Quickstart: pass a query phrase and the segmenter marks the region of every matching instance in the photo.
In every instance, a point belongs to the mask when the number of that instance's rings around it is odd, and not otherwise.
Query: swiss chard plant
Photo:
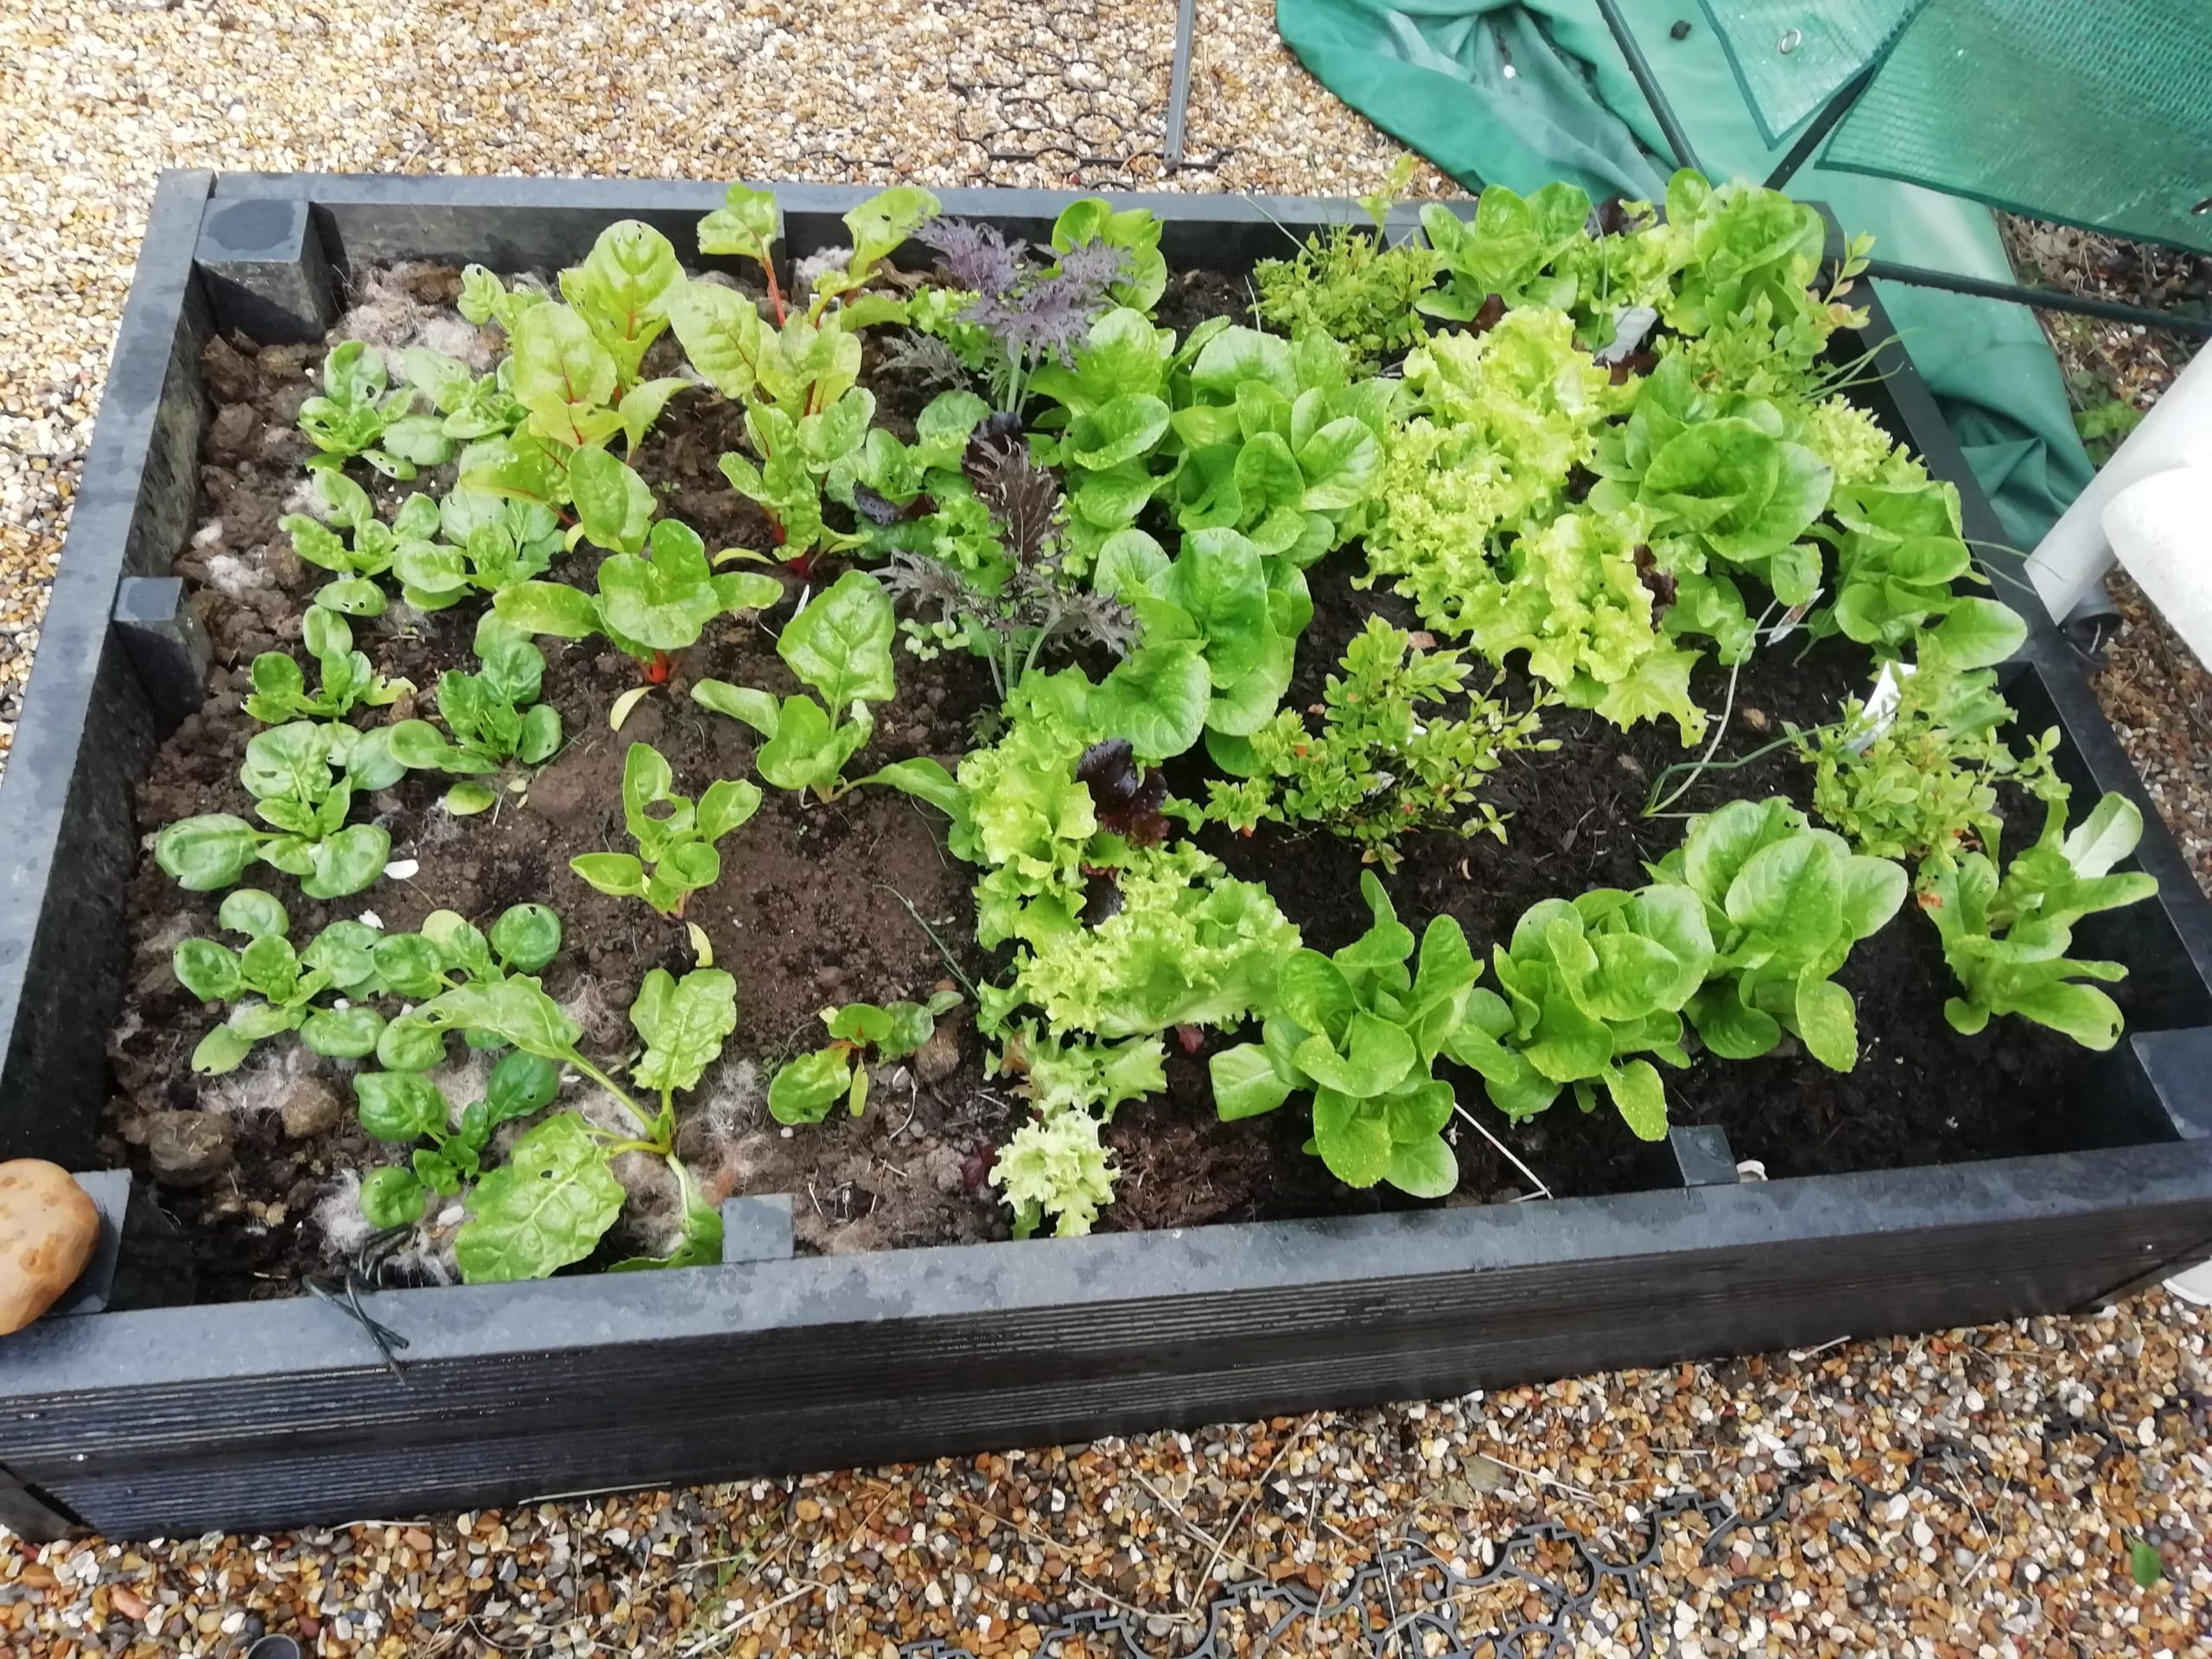
[[[380,876],[390,856],[391,834],[381,825],[348,823],[355,792],[388,788],[408,771],[389,727],[363,730],[340,723],[292,721],[257,734],[248,741],[240,777],[266,830],[227,812],[201,815],[172,823],[156,836],[155,855],[158,866],[189,891],[213,891],[233,886],[257,859],[299,879],[308,898],[331,899],[363,891]]]
[[[721,779],[710,784],[696,802],[674,791],[672,772],[665,759],[647,743],[635,742],[626,753],[622,780],[624,822],[639,850],[635,855],[607,852],[582,855],[570,861],[575,873],[595,889],[613,897],[640,897],[663,915],[680,918],[690,893],[712,885],[721,877],[721,858],[715,844],[752,818],[762,799],[759,788],[747,780]]]
[[[783,597],[782,582],[762,572],[715,573],[698,534],[677,520],[663,519],[652,524],[639,553],[616,552],[601,561],[593,594],[559,582],[530,580],[503,588],[493,600],[497,613],[522,632],[575,639],[598,633],[645,667],[647,681],[658,683],[669,678],[672,657],[696,643],[708,623],[721,615],[771,607]]]
[[[1916,899],[1936,927],[1960,994],[1945,1001],[1944,1014],[1954,1028],[1970,1035],[1981,1032],[1993,1015],[2014,1015],[2049,1027],[2093,1050],[2108,1050],[2117,1042],[2124,1020],[2112,997],[2087,981],[2115,982],[2126,975],[2119,963],[2070,957],[2073,926],[2084,916],[2141,901],[2156,894],[2157,880],[2145,873],[2114,871],[2113,867],[2133,853],[2143,830],[2140,811],[2127,797],[2106,794],[2081,824],[2068,831],[2066,798],[2050,798],[2042,835],[2001,871],[1994,856],[1978,852],[1923,871]]]
[[[353,648],[352,632],[341,614],[318,605],[309,607],[302,617],[302,643],[320,670],[320,684],[310,693],[299,662],[286,652],[258,653],[250,668],[251,690],[243,705],[255,721],[273,725],[300,718],[340,719],[358,708],[389,705],[415,690],[410,682],[377,676],[366,654]]]
[[[1470,993],[1465,1018],[1447,1037],[1450,1056],[1482,1076],[1491,1103],[1510,1119],[1522,1120],[1546,1109],[1569,1088],[1581,1109],[1593,1111],[1600,1089],[1632,1133],[1644,1141],[1663,1139],[1668,1119],[1663,1082],[1652,1061],[1685,1068],[1682,1011],[1698,991],[1714,962],[1714,945],[1699,897],[1688,888],[1663,881],[1633,892],[1597,887],[1570,900],[1546,899],[1529,908],[1516,922],[1509,944],[1494,946],[1492,963],[1500,993],[1479,987]]]
[[[773,276],[778,212],[767,194],[733,186],[726,207],[702,222],[702,250],[753,258],[768,272],[774,321],[765,321],[751,296],[717,283],[696,279],[677,284],[669,295],[669,316],[691,366],[722,397],[742,404],[749,454],[731,451],[721,467],[734,488],[765,510],[782,556],[804,574],[819,551],[855,546],[857,535],[830,526],[823,514],[823,492],[834,469],[850,464],[874,416],[874,397],[857,385],[863,355],[860,331],[868,325],[904,320],[905,303],[889,295],[863,292],[896,249],[937,214],[936,197],[911,186],[883,191],[844,216],[853,241],[842,265],[831,265],[817,278],[812,301],[803,309],[787,306]]]
[[[1400,862],[1399,840],[1405,836],[1437,830],[1505,839],[1504,819],[1478,795],[1484,781],[1512,753],[1556,749],[1557,741],[1538,739],[1541,716],[1535,708],[1516,715],[1479,691],[1471,697],[1465,715],[1449,719],[1432,707],[1463,694],[1470,672],[1460,651],[1414,651],[1407,632],[1372,617],[1343,658],[1343,673],[1327,677],[1319,732],[1296,710],[1282,710],[1251,735],[1248,752],[1232,755],[1214,745],[1216,760],[1244,774],[1234,784],[1211,779],[1205,815],[1249,835],[1260,821],[1318,825],[1360,846],[1363,859],[1393,871]]]
[[[782,1065],[772,1078],[767,1100],[769,1113],[779,1122],[791,1125],[819,1123],[842,1101],[855,1117],[866,1110],[872,1066],[903,1059],[930,1041],[938,1016],[961,1003],[958,992],[935,992],[925,1001],[898,1001],[881,1006],[860,1001],[823,1011],[830,1041]]]
[[[1433,1065],[1464,1019],[1479,970],[1458,920],[1446,915],[1433,918],[1417,945],[1373,873],[1363,871],[1361,885],[1373,922],[1363,937],[1330,956],[1300,948],[1281,965],[1274,1012],[1263,1023],[1263,1041],[1225,1049],[1209,1060],[1217,1114],[1228,1122],[1273,1110],[1301,1090],[1312,1093],[1313,1150],[1346,1185],[1364,1189],[1382,1181],[1419,1198],[1443,1198],[1459,1185],[1459,1161],[1442,1134],[1454,1111],[1452,1086],[1433,1075]]]
[[[302,403],[296,421],[315,451],[307,464],[317,469],[337,469],[356,457],[393,479],[411,480],[421,467],[442,464],[451,458],[455,446],[436,415],[417,410],[418,395],[411,386],[390,387],[390,369],[381,351],[359,340],[348,340],[333,346],[321,365],[322,391]]]
[[[543,1277],[591,1254],[623,1210],[626,1193],[613,1166],[626,1152],[660,1158],[680,1194],[681,1217],[676,1245],[664,1255],[619,1261],[617,1269],[699,1265],[720,1260],[721,1218],[676,1152],[676,1093],[695,1087],[735,1027],[735,982],[725,970],[699,968],[677,979],[659,969],[647,974],[629,1011],[643,1049],[628,1067],[632,1083],[659,1103],[649,1109],[580,1050],[582,1030],[531,976],[520,976],[448,988],[391,1021],[378,1052],[388,1071],[425,1074],[442,1062],[445,1033],[461,1029],[575,1071],[605,1093],[620,1116],[620,1128],[606,1127],[573,1108],[545,1116],[516,1138],[500,1165],[481,1173],[461,1198],[468,1216],[454,1236],[455,1257],[466,1281],[492,1282]],[[415,1114],[426,1122],[431,1110],[418,1090],[396,1084],[370,1086],[413,1095]]]
[[[1778,797],[1759,801],[1738,800],[1694,820],[1681,846],[1653,867],[1656,876],[1686,887],[1701,900],[1716,954],[1688,1013],[1707,1049],[1726,1058],[1754,1058],[1770,1052],[1788,1033],[1824,1066],[1847,1071],[1857,1063],[1859,1043],[1855,1003],[1834,977],[1857,942],[1872,935],[1896,914],[1908,892],[1906,872],[1888,860],[1853,853],[1840,836],[1809,827],[1802,813]]]
[[[874,728],[869,704],[888,700],[895,692],[892,646],[897,626],[890,599],[880,581],[854,569],[817,595],[786,624],[778,639],[778,655],[821,699],[798,693],[778,699],[766,691],[708,678],[696,683],[690,695],[702,706],[750,725],[764,739],[754,759],[760,775],[773,786],[793,791],[812,789],[823,801],[833,800],[847,786],[841,775],[846,762],[866,744]]]

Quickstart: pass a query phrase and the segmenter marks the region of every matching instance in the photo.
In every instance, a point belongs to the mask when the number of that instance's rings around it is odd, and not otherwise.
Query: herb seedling
[[[1205,815],[1247,834],[1262,819],[1290,824],[1316,823],[1361,846],[1363,858],[1391,871],[1400,862],[1399,840],[1408,835],[1436,829],[1505,841],[1504,819],[1478,792],[1509,753],[1556,750],[1557,741],[1537,739],[1541,717],[1535,708],[1516,715],[1483,694],[1472,696],[1465,716],[1450,720],[1422,710],[1463,692],[1470,672],[1459,651],[1412,651],[1410,635],[1372,617],[1325,683],[1320,730],[1314,734],[1298,712],[1283,709],[1249,739],[1249,775],[1234,785],[1211,780]]]
[[[642,898],[663,916],[681,918],[690,894],[718,880],[721,866],[715,843],[752,818],[762,799],[759,787],[746,780],[716,780],[696,803],[673,791],[672,772],[664,758],[647,743],[632,743],[625,757],[621,791],[626,824],[639,851],[635,855],[601,852],[580,855],[571,861],[571,868],[593,887],[611,896]]]
[[[821,1014],[832,1041],[781,1065],[772,1080],[767,1100],[769,1112],[779,1122],[794,1125],[822,1122],[841,1098],[855,1117],[865,1111],[872,1065],[906,1058],[929,1041],[938,1017],[962,1001],[957,992],[940,991],[924,1002],[898,1001],[884,1006],[857,1002],[824,1010]]]

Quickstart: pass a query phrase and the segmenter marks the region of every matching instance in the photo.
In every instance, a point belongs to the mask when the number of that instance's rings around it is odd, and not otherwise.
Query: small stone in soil
[[[154,1113],[146,1120],[146,1148],[149,1166],[156,1180],[171,1186],[194,1187],[207,1185],[232,1163],[230,1125],[225,1119],[207,1112],[182,1110]]]
[[[343,1119],[346,1106],[335,1090],[323,1078],[310,1077],[297,1081],[285,1096],[279,1109],[284,1135],[293,1139],[308,1139],[334,1129]]]

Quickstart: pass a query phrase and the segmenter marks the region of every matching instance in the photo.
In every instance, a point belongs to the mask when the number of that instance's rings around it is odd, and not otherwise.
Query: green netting
[[[2212,9],[2202,0],[1940,0],[1916,16],[1829,143],[1822,165],[1916,182],[2023,213],[2212,253]]]
[[[1769,143],[1776,143],[1834,96],[1861,68],[1885,51],[1899,29],[1928,0],[1703,0],[1705,9],[1723,43],[1747,103]]]

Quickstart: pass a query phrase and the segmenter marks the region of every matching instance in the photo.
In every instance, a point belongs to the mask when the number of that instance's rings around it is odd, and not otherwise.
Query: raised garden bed
[[[971,869],[945,855],[942,817],[883,787],[822,801],[772,786],[685,914],[737,978],[736,1025],[674,1144],[722,1209],[721,1266],[374,1291],[359,1306],[407,1344],[388,1370],[360,1322],[296,1284],[330,1264],[316,1210],[351,1200],[342,1177],[392,1159],[352,1122],[283,1135],[267,1058],[209,1079],[185,1062],[220,1016],[164,976],[180,933],[213,934],[218,893],[179,893],[141,842],[176,817],[243,810],[241,672],[257,652],[291,646],[321,571],[238,572],[302,476],[289,423],[341,308],[372,291],[402,310],[449,302],[461,265],[546,274],[579,263],[616,219],[651,225],[693,269],[749,270],[696,251],[709,186],[174,174],[157,198],[0,808],[17,874],[0,907],[0,1134],[10,1154],[151,1169],[132,1128],[154,1112],[245,1104],[221,1181],[157,1189],[201,1268],[199,1302],[53,1319],[0,1344],[0,1456],[25,1530],[79,1521],[118,1534],[262,1527],[1111,1433],[2069,1308],[2171,1271],[2212,1242],[2208,909],[2152,816],[2135,857],[2156,897],[2083,920],[2075,953],[2121,961],[2126,1034],[2101,1054],[2018,1019],[1965,1037],[1941,1017],[1949,974],[1936,931],[1905,915],[1861,941],[1837,979],[1857,1002],[1859,1064],[1836,1071],[1800,1049],[1669,1074],[1669,1135],[1640,1141],[1605,1102],[1508,1121],[1469,1071],[1445,1067],[1460,1097],[1449,1203],[1343,1184],[1308,1153],[1306,1095],[1257,1120],[1218,1122],[1210,1065],[1240,1036],[1192,1025],[1169,1039],[1164,1090],[1113,1115],[1119,1194],[1089,1238],[1011,1240],[989,1166],[1027,1112],[963,1016],[944,1020],[926,1086],[887,1065],[866,1114],[781,1131],[726,1068],[766,1075],[817,1042],[822,1004],[911,998],[1003,972],[1003,955],[976,945]],[[486,925],[507,905],[553,903],[567,938],[543,983],[572,1010],[594,982],[623,988],[584,1046],[621,1058],[628,987],[696,960],[684,926],[572,877],[571,856],[620,849],[623,745],[650,737],[687,793],[750,773],[754,734],[680,695],[698,680],[798,691],[770,632],[843,567],[830,557],[764,608],[772,626],[719,620],[613,734],[607,710],[641,676],[603,640],[538,639],[569,747],[492,812],[455,818],[440,804],[450,777],[403,776],[374,806],[413,877],[317,903],[274,870],[249,877],[285,901],[296,942],[369,906],[396,932],[448,907]],[[1507,754],[1482,795],[1508,817],[1506,841],[1406,836],[1387,886],[1408,923],[1452,916],[1482,961],[1533,903],[1599,887],[1637,887],[1683,829],[1638,813],[1683,747],[1673,721],[1615,725],[1554,702],[1540,712],[1560,752]],[[1346,213],[1340,204],[1160,195],[1116,200],[1156,213],[1168,278],[1157,319],[1181,334],[1244,305],[1246,273]],[[1357,844],[1271,823],[1247,839],[1215,823],[1196,838],[1324,951],[1369,927]],[[741,440],[733,404],[680,394],[633,457],[664,505],[719,546],[768,545],[767,523],[714,468]],[[2059,728],[2058,771],[2085,804],[2106,791],[2143,798],[2066,642],[2037,620],[1999,675],[2024,732]],[[1694,672],[1689,691],[1740,739],[1823,722],[1867,677],[1866,650],[1837,639]],[[981,660],[954,649],[930,663],[897,654],[898,688],[845,776],[979,747],[973,718],[998,700]],[[1959,489],[1969,540],[2002,537],[1876,305],[1829,353],[1873,360],[1852,396]],[[1313,603],[1285,702],[1306,707],[1370,617],[1419,631],[1413,605],[1357,578],[1356,543],[1306,569]],[[479,601],[404,630],[359,623],[372,671],[425,687],[468,658]],[[785,264],[843,244],[860,189],[781,190]],[[944,210],[1046,246],[1068,195],[951,191]],[[1808,791],[1810,773],[1787,750],[1698,782],[1683,808]],[[861,373],[884,423],[908,437],[932,390],[873,355]],[[667,1228],[632,1207],[584,1265],[668,1247]],[[1176,796],[1205,799],[1205,752],[1192,748],[1165,772]],[[598,549],[560,551],[547,573],[589,590]],[[1516,656],[1495,696],[1517,713],[1541,692]],[[2040,808],[2009,798],[2008,850],[2032,840]]]

